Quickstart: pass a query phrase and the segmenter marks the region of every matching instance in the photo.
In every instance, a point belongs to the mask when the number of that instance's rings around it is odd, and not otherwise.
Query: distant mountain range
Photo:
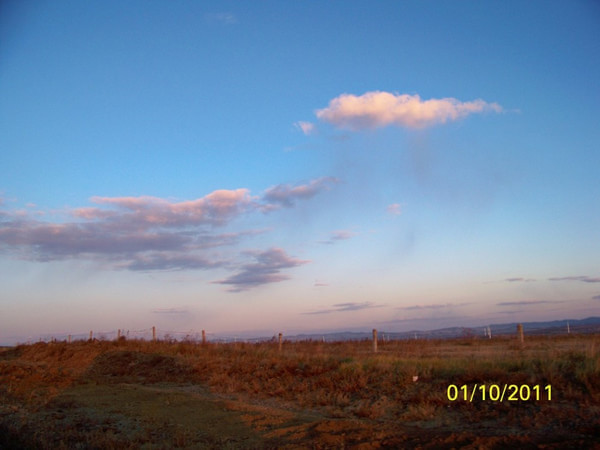
[[[590,317],[578,320],[570,319],[541,322],[522,322],[523,330],[525,335],[558,335],[572,333],[581,334],[600,333],[600,317]],[[403,332],[387,332],[383,329],[378,331],[378,338],[383,339],[445,339],[461,337],[487,337],[487,326],[482,327],[454,327],[423,331],[424,330],[415,330]],[[293,336],[285,336],[286,340],[292,341],[309,339],[331,341],[372,339],[372,332],[335,332],[333,333],[309,334],[301,334]],[[516,334],[517,322],[512,323],[496,324],[488,326],[492,337],[496,336]]]
[[[564,335],[568,333],[579,334],[600,333],[600,317],[591,317],[577,320],[569,319],[541,322],[522,322],[524,335]],[[478,327],[453,327],[431,330],[414,330],[402,332],[389,332],[382,328],[378,330],[378,337],[382,340],[433,339],[447,339],[464,337],[487,338],[488,326],[480,326]],[[372,339],[372,331],[336,331],[338,332],[283,335],[284,339],[290,341],[315,340],[328,342]],[[214,335],[209,338],[210,342],[220,343],[235,342],[254,342],[277,341],[277,336],[269,337],[265,336],[259,337],[240,336],[236,337]],[[512,335],[516,335],[517,329],[517,322],[512,323],[488,325],[492,337]],[[50,342],[51,340],[66,341],[68,334],[53,334],[39,337],[40,341]],[[116,339],[116,331],[105,333],[97,333],[98,339],[105,340]],[[133,338],[150,340],[152,335],[150,331],[144,329],[145,333],[137,333]],[[158,339],[170,339],[177,338],[177,334],[163,334]],[[75,340],[87,339],[87,333],[72,336]],[[30,337],[19,342],[34,342],[38,340]],[[199,340],[198,333],[190,333],[193,340]]]

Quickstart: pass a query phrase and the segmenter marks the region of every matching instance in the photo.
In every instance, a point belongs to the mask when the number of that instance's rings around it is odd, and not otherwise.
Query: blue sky
[[[298,332],[372,328],[394,331],[598,315],[600,300],[600,208],[598,103],[600,98],[600,9],[595,2],[219,2],[7,1],[0,10],[0,342],[47,334],[156,327],[162,330],[206,330],[215,334]]]

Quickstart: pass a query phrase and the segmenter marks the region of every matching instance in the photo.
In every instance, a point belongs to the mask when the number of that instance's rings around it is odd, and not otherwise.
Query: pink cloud
[[[18,211],[2,213],[3,220],[0,224],[0,251],[8,251],[31,260],[46,261],[69,259],[86,259],[109,264],[117,269],[147,270],[205,269],[221,265],[207,250],[211,248],[236,244],[240,236],[255,234],[263,231],[250,230],[233,233],[217,234],[211,231],[213,226],[224,224],[251,208],[258,208],[247,189],[217,190],[197,200],[176,202],[154,197],[93,197],[91,201],[100,205],[112,206],[112,208],[84,207],[74,209],[69,213],[81,222],[55,223],[30,219],[20,215]]]
[[[393,215],[399,215],[402,213],[401,209],[401,205],[397,203],[392,204],[388,205],[387,210],[387,212]]]
[[[243,237],[267,232],[266,228],[216,234],[215,227],[224,225],[248,212],[267,211],[284,206],[292,206],[296,200],[307,199],[328,188],[336,180],[325,176],[300,186],[280,185],[267,190],[262,198],[250,196],[249,189],[217,190],[201,198],[185,201],[175,201],[151,196],[129,197],[92,197],[91,201],[99,206],[85,206],[68,211],[75,220],[68,222],[56,222],[40,220],[24,212],[0,210],[0,252],[35,261],[51,261],[73,259],[94,261],[113,268],[137,271],[209,269],[219,267],[231,270],[237,266],[230,255],[226,261],[216,249],[227,246],[236,246]],[[280,248],[252,254],[257,263],[247,265],[222,283],[235,286],[234,290],[242,290],[250,286],[288,279],[279,271],[306,262],[289,257]]]
[[[315,126],[313,123],[309,122],[301,121],[299,121],[293,124],[303,132],[303,134],[308,135],[312,134],[315,130]]]
[[[94,197],[90,200],[97,204],[110,204],[132,212],[130,216],[120,215],[136,222],[166,226],[176,226],[192,224],[210,223],[216,225],[223,224],[253,205],[253,201],[248,190],[243,188],[234,190],[217,190],[199,199],[179,202],[173,202],[160,198],[146,196],[138,197]],[[107,213],[97,208],[80,208],[74,212],[80,217],[87,218],[93,218],[110,217]]]
[[[93,223],[77,224],[73,223],[55,224],[31,221],[23,223],[16,222],[4,224],[0,231],[0,245],[16,248],[20,247],[28,250],[37,255],[36,259],[45,261],[85,255],[117,255],[132,254],[145,251],[180,250],[191,240],[183,234],[168,232],[145,231],[141,232],[131,232],[127,230],[116,230],[105,223]]]
[[[82,208],[77,208],[71,211],[71,215],[75,217],[85,219],[87,220],[102,219],[110,217],[117,214],[113,211],[104,210],[96,207],[80,207]]]
[[[328,107],[316,111],[316,115],[319,119],[332,124],[337,127],[355,130],[379,128],[391,125],[410,128],[425,128],[431,126],[461,119],[471,114],[487,112],[501,112],[502,108],[499,104],[486,102],[480,99],[467,102],[462,102],[454,98],[449,98],[422,100],[419,95],[400,94],[378,91],[372,91],[359,96],[348,94],[343,94],[331,100]]]

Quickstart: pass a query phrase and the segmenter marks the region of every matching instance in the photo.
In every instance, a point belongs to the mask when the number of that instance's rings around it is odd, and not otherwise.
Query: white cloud
[[[410,128],[425,128],[431,126],[461,119],[471,114],[487,112],[502,112],[502,107],[496,103],[489,103],[481,99],[466,102],[462,102],[454,98],[449,98],[422,100],[419,95],[400,94],[378,91],[372,91],[359,96],[348,94],[343,94],[331,100],[328,107],[316,111],[316,117],[337,127],[357,130],[378,128],[392,125]]]

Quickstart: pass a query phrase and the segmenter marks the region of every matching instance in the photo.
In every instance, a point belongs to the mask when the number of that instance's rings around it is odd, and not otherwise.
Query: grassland
[[[23,345],[0,352],[0,448],[109,448],[436,448],[600,448],[600,335],[569,336],[527,338],[524,347],[512,338],[379,342],[379,353],[373,354],[370,342],[284,342],[281,353],[275,343],[200,344],[188,342],[104,341]],[[542,393],[541,398],[495,401],[476,395],[471,399],[450,401],[447,394],[450,384],[471,388],[475,385],[551,386],[552,400]]]

